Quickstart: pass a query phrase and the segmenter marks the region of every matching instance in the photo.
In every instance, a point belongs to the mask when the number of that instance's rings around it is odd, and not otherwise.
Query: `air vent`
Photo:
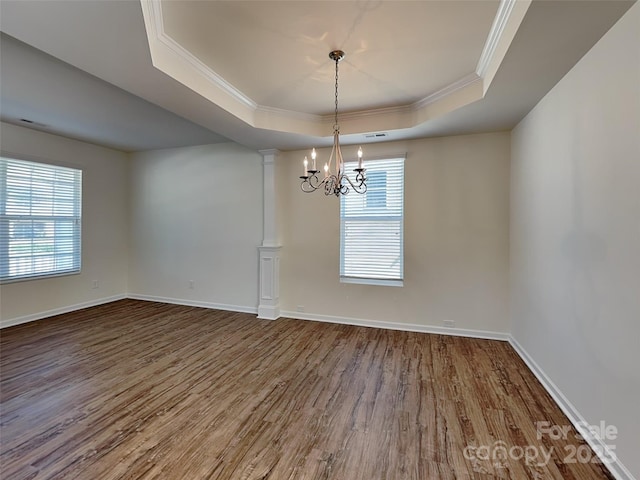
[[[388,134],[384,132],[380,132],[376,133],[373,133],[365,134],[364,137],[369,139],[376,138],[383,138],[388,136]]]
[[[18,122],[32,126],[43,128],[47,128],[49,126],[29,119],[22,118],[18,120],[20,121]]]

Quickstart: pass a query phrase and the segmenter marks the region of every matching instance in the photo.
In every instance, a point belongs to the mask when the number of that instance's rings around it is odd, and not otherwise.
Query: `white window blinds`
[[[4,282],[53,275],[76,273],[80,271],[81,261],[81,191],[82,171],[75,169],[0,157],[0,281]]]
[[[404,156],[379,160],[370,160],[366,161],[367,192],[361,195],[354,192],[341,196],[340,214],[341,224],[340,276],[342,282],[391,285],[402,285],[403,277],[403,220],[404,198]],[[356,163],[347,163],[344,168],[348,174],[355,167]]]

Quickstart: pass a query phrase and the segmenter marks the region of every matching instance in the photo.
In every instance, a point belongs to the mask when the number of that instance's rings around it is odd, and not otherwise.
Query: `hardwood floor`
[[[501,342],[281,319],[274,322],[258,320],[252,315],[130,300],[125,300],[3,330],[0,334],[1,376],[1,479],[37,479],[271,479],[396,480],[407,479],[612,479],[600,463],[571,463],[571,450],[580,450],[584,460],[586,446],[570,431],[567,439],[537,438],[536,421],[562,426],[571,425],[509,345]],[[542,452],[552,452],[552,458],[545,464]]]

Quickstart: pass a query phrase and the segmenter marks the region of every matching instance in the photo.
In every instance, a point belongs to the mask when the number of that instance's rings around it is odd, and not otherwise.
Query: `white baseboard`
[[[258,313],[257,307],[253,307],[233,305],[181,299],[166,297],[136,294],[128,294],[127,298],[133,299],[181,305],[221,310],[254,314]]]
[[[475,338],[505,341],[509,341],[509,334],[505,333],[480,330],[474,330],[424,325],[417,324],[401,323],[362,319],[347,317],[340,317],[325,315],[310,314],[292,311],[281,311],[281,317],[303,320],[307,320],[367,327],[416,332],[468,337]]]
[[[89,307],[96,306],[127,298],[127,295],[122,294],[89,301],[78,304],[63,307],[46,311],[5,320],[0,320],[0,329],[8,327],[22,324],[42,319],[53,316],[71,312]]]
[[[585,440],[603,462],[606,467],[613,475],[618,480],[635,480],[635,478],[627,468],[623,465],[615,454],[605,442],[586,428],[588,423],[572,403],[567,398],[538,364],[533,359],[528,353],[517,341],[513,336],[509,335],[508,340],[510,344],[526,364],[563,412],[569,419],[578,432]]]
[[[68,313],[78,310],[111,302],[128,298],[133,299],[159,302],[164,303],[183,305],[238,312],[257,314],[257,308],[233,305],[194,301],[172,298],[132,294],[123,294],[115,296],[106,297],[82,303],[36,313],[6,320],[0,320],[0,329],[30,322],[61,314]]]

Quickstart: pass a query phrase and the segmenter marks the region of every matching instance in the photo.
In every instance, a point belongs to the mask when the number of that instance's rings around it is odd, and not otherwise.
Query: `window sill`
[[[11,277],[4,279],[0,279],[0,285],[4,285],[9,284],[23,282],[48,279],[81,274],[81,270],[75,270],[73,271],[69,271],[52,273],[48,274],[39,274],[28,276],[24,276],[11,278]]]
[[[391,279],[376,279],[370,278],[348,277],[340,277],[340,283],[361,284],[367,285],[388,286],[399,287],[403,287],[403,280]]]

